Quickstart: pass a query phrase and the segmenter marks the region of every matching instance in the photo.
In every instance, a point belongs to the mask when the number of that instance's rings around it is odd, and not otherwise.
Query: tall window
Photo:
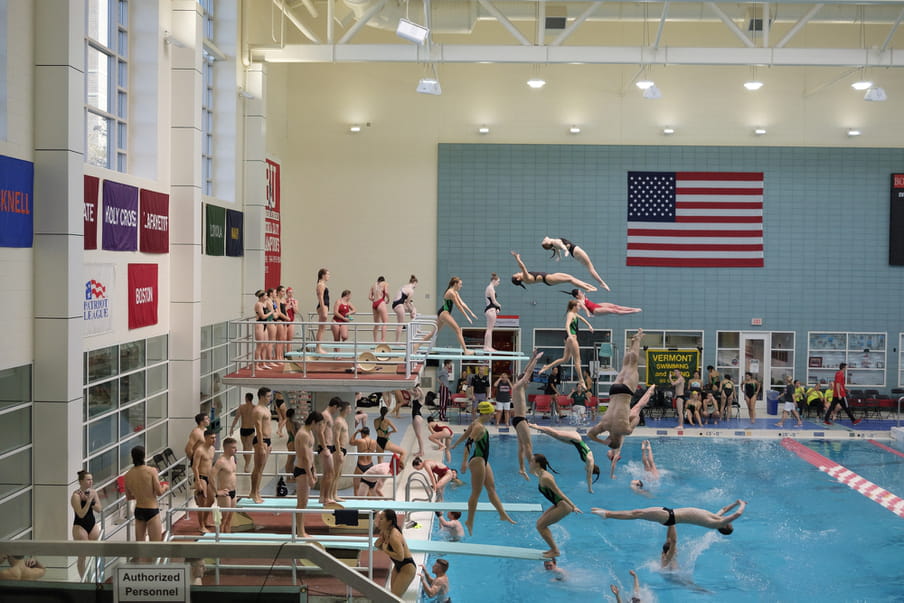
[[[0,23],[5,24],[0,29],[0,140],[7,140],[8,92],[6,71],[7,69],[7,37],[6,24],[8,23],[7,10],[7,0],[0,0]]]
[[[32,495],[33,491],[32,474],[32,392],[31,365],[0,370],[0,477],[0,539],[30,538],[32,533]]]
[[[203,85],[202,94],[202,191],[205,195],[214,196],[213,180],[213,150],[214,88],[215,62],[219,53],[214,43],[214,0],[199,0],[203,11],[203,22],[204,42],[202,72]]]
[[[128,170],[128,95],[129,71],[128,0],[88,0],[86,47],[86,161],[91,164],[123,172]]]

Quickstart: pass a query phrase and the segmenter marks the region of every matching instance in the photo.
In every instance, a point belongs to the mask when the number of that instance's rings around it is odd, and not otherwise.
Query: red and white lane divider
[[[886,490],[864,478],[856,473],[818,453],[797,441],[790,438],[783,438],[782,443],[783,447],[795,453],[801,458],[837,480],[882,506],[900,517],[904,518],[904,500],[893,493]]]

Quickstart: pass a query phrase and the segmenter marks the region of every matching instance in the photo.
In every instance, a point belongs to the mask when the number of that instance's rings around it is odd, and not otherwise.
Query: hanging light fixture
[[[756,65],[751,65],[751,79],[744,83],[744,87],[749,91],[754,91],[758,90],[763,87],[763,82],[759,81],[756,76]]]

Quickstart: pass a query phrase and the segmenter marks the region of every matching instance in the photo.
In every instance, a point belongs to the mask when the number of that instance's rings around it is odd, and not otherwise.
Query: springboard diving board
[[[342,501],[341,507],[330,506],[326,509],[341,508],[351,510],[381,510],[385,508],[391,508],[397,511],[408,512],[428,511],[432,512],[454,511],[467,512],[467,502],[442,502],[436,503],[417,501],[373,500],[355,499]],[[263,503],[255,503],[251,498],[244,498],[237,501],[236,506],[242,508],[273,509],[296,508],[296,501],[294,497],[278,497],[276,498],[265,498]],[[542,505],[538,503],[502,503],[507,512],[542,512]],[[490,502],[478,502],[476,511],[497,511]],[[317,498],[309,498],[307,509],[318,509],[324,508]]]
[[[407,546],[414,553],[451,554],[530,560],[544,560],[543,551],[536,549],[465,542],[453,542],[437,540],[406,539]],[[263,533],[228,533],[219,535],[219,541],[214,533],[201,536],[197,541],[201,543],[224,542],[291,542],[293,537],[289,534]],[[344,549],[365,550],[371,547],[370,539],[366,536],[318,536],[307,539],[298,539],[299,542],[319,542],[325,545]]]

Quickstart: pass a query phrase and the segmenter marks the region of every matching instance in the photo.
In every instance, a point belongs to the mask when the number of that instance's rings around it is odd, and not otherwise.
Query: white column
[[[266,104],[265,100],[266,82],[266,66],[262,64],[254,64],[246,69],[246,78],[245,89],[252,94],[254,98],[244,99],[244,195],[244,251],[243,298],[242,315],[247,316],[252,314],[256,299],[253,294],[257,290],[264,287],[264,242],[266,197]]]
[[[199,412],[200,385],[201,273],[201,234],[203,225],[201,211],[201,137],[202,52],[203,44],[201,5],[195,0],[173,0],[171,17],[172,35],[185,46],[168,45],[171,64],[171,188],[170,211],[172,228],[170,233],[171,275],[169,360],[169,417],[168,430],[169,446],[179,455],[190,430],[195,426],[193,416]]]
[[[35,0],[34,72],[35,196],[34,278],[34,355],[33,467],[34,471],[33,523],[35,539],[68,539],[71,534],[72,513],[69,506],[69,497],[82,464],[83,369],[81,292],[84,288],[83,252],[84,92],[84,27],[86,16],[85,0]],[[57,295],[41,294],[52,286]]]

